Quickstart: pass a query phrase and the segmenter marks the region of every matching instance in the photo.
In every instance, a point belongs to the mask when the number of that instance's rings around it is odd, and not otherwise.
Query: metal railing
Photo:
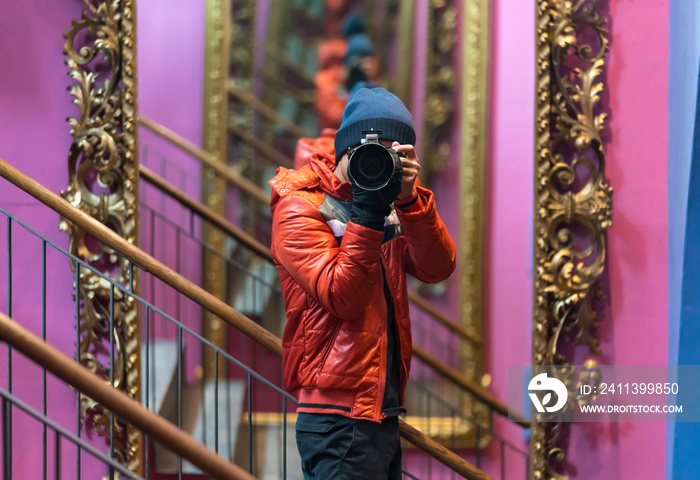
[[[507,480],[516,478],[523,479],[528,478],[529,460],[529,452],[504,437],[492,423],[493,419],[490,415],[488,425],[463,413],[462,409],[456,407],[426,386],[422,380],[409,379],[409,385],[412,389],[420,392],[424,416],[418,419],[414,415],[407,418],[407,422],[416,426],[424,433],[437,439],[453,451],[464,447],[463,435],[470,435],[473,439],[473,447],[469,447],[467,459],[477,467],[490,472],[494,479]],[[427,470],[429,475],[437,469],[429,461]]]
[[[138,303],[143,314],[144,368],[143,367],[145,409],[156,409],[161,406],[152,404],[153,394],[149,391],[157,382],[149,376],[156,370],[155,364],[164,360],[155,358],[153,340],[163,340],[164,336],[156,334],[160,329],[156,325],[159,321],[175,333],[174,348],[177,361],[173,374],[175,386],[175,409],[168,417],[179,429],[183,428],[183,413],[191,408],[186,393],[184,350],[185,344],[191,349],[196,341],[200,349],[210,349],[216,359],[216,369],[212,385],[213,417],[213,432],[207,435],[205,427],[202,439],[218,454],[222,437],[231,445],[237,432],[230,428],[222,433],[222,427],[237,424],[242,416],[247,424],[243,428],[248,434],[248,449],[240,458],[247,462],[248,470],[252,474],[256,466],[264,463],[254,448],[255,444],[252,440],[255,429],[253,418],[255,411],[254,395],[277,398],[280,413],[286,417],[289,402],[296,403],[296,399],[228,353],[212,344],[199,333],[133,292],[130,285],[121,285],[99,271],[88,263],[66,251],[5,210],[0,207],[0,213],[6,217],[7,241],[7,258],[11,259],[13,255],[13,227],[18,226],[25,232],[33,236],[40,242],[42,253],[42,292],[46,291],[46,267],[47,247],[65,259],[66,269],[70,259],[76,264],[75,281],[78,286],[83,272],[87,270],[109,286],[110,292],[108,324],[102,326],[104,331],[115,332],[115,310],[113,304],[115,297],[129,298]],[[230,408],[219,408],[219,403],[231,401],[231,379],[235,379],[235,385],[245,406],[238,412]],[[75,295],[75,328],[78,335],[76,342],[80,345],[80,311],[82,299],[78,288]],[[110,456],[114,456],[115,446],[114,417],[110,414],[108,439]],[[109,376],[113,384],[116,367],[115,355],[108,355]],[[150,475],[152,461],[148,447],[145,452],[146,480]],[[281,470],[286,472],[287,452],[287,443],[282,444]],[[8,286],[12,285],[17,269],[8,261]],[[181,477],[185,471],[182,457],[177,456],[175,472]],[[11,360],[8,360],[8,392],[12,392]],[[108,351],[114,352],[114,335],[110,333]],[[228,382],[223,382],[217,366],[222,362],[226,365],[221,370]],[[12,294],[8,291],[8,311],[12,310]],[[43,402],[46,415],[46,391],[44,378]],[[45,338],[46,320],[45,314],[42,319],[42,329]],[[42,309],[46,311],[46,297],[42,294]],[[170,445],[160,438],[155,437],[159,444]],[[94,397],[89,391],[90,397],[104,404],[103,399]],[[81,361],[81,352],[77,351],[76,360]],[[123,418],[123,408],[115,411]],[[131,266],[138,267],[132,260],[127,259]],[[86,418],[78,418],[82,424]],[[286,423],[282,432],[286,434]],[[220,414],[221,409],[225,412],[225,416]],[[13,422],[10,415],[9,426]],[[131,407],[139,404],[132,402]],[[221,452],[225,455],[231,452]],[[78,398],[78,412],[80,407]]]
[[[78,459],[75,471],[67,474],[63,472],[67,469],[62,463],[65,449],[62,445],[62,439],[71,443],[81,452],[86,452],[113,472],[117,472],[127,478],[137,480],[144,480],[141,476],[134,474],[124,466],[114,460],[106,454],[60,425],[4,389],[0,388],[3,415],[2,422],[2,445],[3,479],[5,480],[13,478],[13,471],[11,421],[13,409],[24,413],[40,424],[44,432],[43,439],[42,471],[41,478],[46,479],[52,477],[58,480],[62,478],[80,478],[82,474],[82,462]],[[49,458],[47,433],[50,429],[54,434],[53,458]],[[49,460],[53,461],[53,476],[49,472]]]
[[[0,161],[0,175],[57,212],[68,221],[87,232],[143,272],[153,276],[231,325],[277,356],[281,356],[281,340],[276,337],[220,300],[214,297],[117,235],[112,230],[93,219],[30,178],[22,174],[5,162]],[[254,471],[254,463],[260,459],[254,456],[253,427],[253,382],[257,382],[259,390],[265,388],[280,400],[274,411],[286,418],[288,401],[293,401],[290,396],[226,353],[218,349],[197,333],[123,286],[111,282],[110,291],[119,290],[122,295],[131,297],[143,306],[146,335],[150,330],[151,315],[155,315],[176,327],[178,334],[178,365],[181,365],[182,347],[193,339],[213,351],[230,365],[242,371],[247,381],[245,397],[248,405],[247,416],[248,471]],[[399,422],[402,436],[465,478],[482,479],[490,478],[470,464],[405,423]],[[179,367],[177,379],[178,391],[182,388],[182,367]],[[8,225],[19,224],[29,229],[16,218],[8,216]],[[86,268],[92,267],[73,256],[74,261]],[[66,256],[71,256],[53,244],[46,242]],[[182,411],[181,399],[178,395],[178,412]],[[282,470],[286,469],[287,462],[282,461]],[[182,474],[181,459],[177,470]],[[8,249],[11,244],[11,235],[8,235]],[[288,425],[283,420],[283,429]],[[260,393],[260,398],[272,398],[264,396]],[[188,335],[186,343],[183,335]],[[102,276],[105,281],[109,282],[108,278]],[[219,419],[215,423],[218,429]]]
[[[87,395],[108,409],[111,415],[116,415],[138,428],[147,436],[166,446],[217,479],[248,480],[254,478],[239,467],[228,462],[161,417],[156,415],[124,393],[106,384],[89,370],[33,334],[5,315],[0,314],[0,339],[8,344],[8,348],[23,354],[28,359],[42,367],[43,412],[39,412],[6,390],[0,389],[0,394],[3,398],[3,460],[5,478],[13,478],[9,450],[12,440],[10,430],[12,422],[12,409],[10,404],[23,411],[43,425],[43,449],[42,478],[48,478],[47,430],[51,429],[55,433],[54,450],[54,478],[81,478],[80,452],[87,452],[106,466],[112,479],[117,473],[136,480],[142,478],[115,460],[113,450],[108,456],[93,445],[81,438],[80,419],[80,405],[76,407],[78,418],[77,432],[74,434],[47,416],[46,379],[47,371],[75,389],[78,403],[82,394]],[[63,437],[77,446],[76,469],[69,477],[61,467],[61,441]],[[42,322],[43,337],[45,337],[46,318]],[[67,415],[64,408],[61,415]]]

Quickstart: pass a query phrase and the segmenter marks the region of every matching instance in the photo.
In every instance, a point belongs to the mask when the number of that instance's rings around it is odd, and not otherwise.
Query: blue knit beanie
[[[360,15],[356,13],[351,13],[345,18],[343,28],[343,37],[348,38],[356,34],[365,33],[366,29],[364,21]]]
[[[369,88],[370,84],[366,84],[363,88],[355,89],[345,109],[341,125],[335,137],[336,163],[349,148],[361,145],[362,131],[381,130],[379,140],[397,141],[401,144],[409,144],[414,145],[416,140],[413,118],[400,99],[383,88]]]
[[[374,48],[370,39],[365,34],[356,34],[349,37],[346,51],[343,60],[346,65],[350,62],[357,58],[365,57],[374,55]]]

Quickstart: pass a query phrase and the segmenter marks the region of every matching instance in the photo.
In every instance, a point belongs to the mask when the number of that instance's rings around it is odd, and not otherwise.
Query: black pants
[[[401,452],[398,417],[387,417],[382,423],[360,420],[354,420],[340,415],[299,413],[296,427],[296,441],[302,461],[302,469],[306,480],[342,480],[347,479],[378,480],[401,480]]]

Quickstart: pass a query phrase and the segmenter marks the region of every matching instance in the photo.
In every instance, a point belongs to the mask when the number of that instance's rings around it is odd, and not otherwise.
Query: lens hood
[[[351,181],[363,189],[369,191],[374,191],[379,190],[386,186],[394,175],[397,169],[402,170],[402,166],[399,156],[395,150],[386,147],[378,143],[365,143],[354,150],[349,158],[348,169],[348,175]]]

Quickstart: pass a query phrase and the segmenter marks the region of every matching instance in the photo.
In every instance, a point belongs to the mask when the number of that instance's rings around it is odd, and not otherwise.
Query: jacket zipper
[[[401,378],[407,377],[403,374],[404,368],[401,352],[401,344],[398,321],[396,319],[396,307],[392,290],[387,278],[382,256],[382,261],[381,265],[382,267],[383,279],[387,286],[390,294],[390,298],[394,312],[394,326],[396,342],[396,347],[398,350],[399,372],[399,389],[401,386]],[[385,359],[384,392],[382,396],[382,405],[385,391],[386,391],[386,381],[388,365],[387,354],[388,356],[388,327],[386,332],[387,344],[387,351],[384,355]],[[381,404],[380,407],[380,420],[386,419],[387,415],[385,412],[381,411]],[[386,307],[387,308],[386,315],[388,318],[388,303]],[[403,396],[400,391],[400,397]],[[400,401],[404,399],[399,398]]]
[[[338,320],[330,340],[323,353],[321,359],[317,368],[317,372],[321,372],[322,369],[329,354],[333,344],[339,332],[341,324],[341,320]]]
[[[382,357],[382,361],[384,365],[384,375],[380,376],[383,387],[381,390],[381,394],[378,400],[379,419],[380,421],[386,418],[386,413],[382,411],[383,401],[386,391],[386,381],[388,365],[387,357],[388,353],[388,328],[384,333],[382,341],[385,346]],[[385,299],[386,304],[386,299],[384,293],[384,285],[385,283],[391,292],[386,276],[386,271],[384,265],[384,257],[382,253],[380,260],[380,263],[382,271],[383,282],[382,287],[382,295]],[[388,303],[385,310],[385,316],[388,320]]]

